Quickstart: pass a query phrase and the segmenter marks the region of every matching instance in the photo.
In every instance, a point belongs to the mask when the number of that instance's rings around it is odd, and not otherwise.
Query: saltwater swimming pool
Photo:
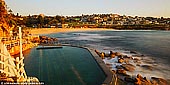
[[[50,49],[36,50],[36,48],[30,49],[32,50],[28,53],[25,53],[25,59],[24,64],[25,62],[25,68],[28,76],[34,76],[38,78],[40,78],[38,79],[46,84],[44,85],[99,85],[104,81],[106,77],[104,73],[98,65],[89,51],[85,49],[74,47],[65,46],[61,49]]]

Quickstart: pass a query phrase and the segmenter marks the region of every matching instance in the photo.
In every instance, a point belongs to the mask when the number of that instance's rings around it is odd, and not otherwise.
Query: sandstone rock
[[[99,55],[101,53],[97,50],[94,51]]]
[[[123,55],[121,53],[117,52],[116,51],[115,55],[118,56]]]
[[[129,61],[129,59],[124,59],[124,61],[126,64],[130,64]]]
[[[142,83],[142,82],[139,78],[135,78],[135,82],[136,80],[135,85],[141,85]]]
[[[127,82],[129,82],[134,83],[135,81],[136,80],[128,76],[127,76],[123,79]]]
[[[151,80],[149,80],[145,77],[143,78],[139,73],[135,79],[136,81],[135,80],[135,85],[154,85],[149,81]]]
[[[130,59],[132,57],[126,56],[128,55],[124,55],[121,57]]]
[[[165,79],[161,78],[151,77],[152,82],[156,83],[155,82],[159,84],[157,85],[168,85],[168,83]]]
[[[112,73],[116,73],[116,70],[112,70]]]
[[[114,52],[112,51],[110,51],[110,54],[114,54]]]
[[[114,52],[110,51],[110,56],[111,58],[115,58],[115,56],[116,56]]]
[[[143,77],[139,74],[137,74],[137,78],[140,78],[138,79],[143,80]]]
[[[118,69],[123,69],[123,67],[118,65],[115,67]]]
[[[118,69],[116,73],[118,74],[127,75],[125,70],[123,69]]]
[[[110,54],[105,54],[104,56],[106,57],[110,57]]]
[[[135,58],[132,59],[138,61],[141,59]]]
[[[135,54],[139,54],[135,51],[130,51],[130,53]]]
[[[136,66],[140,66],[140,64],[136,64]]]
[[[141,61],[139,60],[134,59],[133,62],[139,64],[141,64]]]
[[[132,56],[129,56],[125,57],[125,58],[133,60],[133,57]]]
[[[149,80],[145,77],[142,79],[144,79],[143,83],[142,81],[143,85],[152,85],[151,81]]]
[[[135,70],[135,66],[131,64],[123,64],[121,65],[125,70],[133,72]]]
[[[123,63],[124,61],[124,59],[123,58],[119,58],[118,61],[118,63]]]
[[[112,58],[113,58],[117,57],[113,54],[110,54],[111,59]]]
[[[100,56],[103,60],[105,58],[104,55],[106,55],[102,52],[100,55]]]
[[[117,57],[119,58],[123,58],[124,54],[123,56],[122,54]]]
[[[143,67],[145,69],[149,70],[153,70],[153,67],[148,65],[141,65],[141,67]]]

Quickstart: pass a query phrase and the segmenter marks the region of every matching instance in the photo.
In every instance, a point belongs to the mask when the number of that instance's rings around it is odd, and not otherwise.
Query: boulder
[[[121,66],[126,70],[132,72],[135,70],[135,66],[131,64],[122,64]]]
[[[130,53],[135,54],[139,54],[135,51],[130,51]]]
[[[141,85],[142,83],[142,82],[139,78],[135,78],[135,85]]]
[[[139,64],[141,64],[141,61],[139,60],[134,59],[133,62]]]
[[[132,59],[138,61],[141,59],[135,58]]]
[[[120,54],[122,55],[118,55],[118,58],[123,58],[124,55]]]
[[[145,77],[142,79],[144,79],[143,83],[142,81],[143,85],[152,85],[151,81],[149,80]]]
[[[142,68],[149,70],[153,70],[153,67],[148,65],[141,65]]]
[[[136,64],[136,66],[142,66],[140,64]]]
[[[119,58],[118,61],[118,63],[123,63],[124,61],[124,59],[123,58]]]
[[[116,71],[117,70],[112,70],[112,74],[113,72],[115,75]]]
[[[105,54],[104,56],[106,57],[110,57],[110,54]]]
[[[110,51],[110,54],[116,54],[112,51]]]
[[[124,59],[124,61],[126,64],[130,64],[129,61],[129,59]]]
[[[94,51],[99,55],[101,53],[97,50]]]
[[[154,85],[149,81],[151,80],[149,80],[145,77],[143,78],[139,73],[135,79],[136,80],[135,85]]]
[[[139,74],[137,74],[137,78],[140,78],[138,79],[143,80],[143,77]]]
[[[110,56],[111,58],[115,58],[116,55],[115,54],[113,51],[110,51]]]
[[[105,54],[102,52],[101,54],[100,52],[100,56],[103,60],[105,57],[104,58]]]
[[[112,58],[113,58],[117,57],[113,54],[110,54],[111,59]]]
[[[122,55],[123,58],[127,58],[130,59],[131,57],[126,55]]]
[[[123,79],[127,82],[134,83],[135,81],[136,80],[130,77],[131,76],[127,76]]]
[[[118,65],[115,67],[118,69],[123,69],[123,67]]]
[[[123,69],[119,69],[115,72],[118,74],[127,75],[125,70]]]
[[[165,79],[161,78],[151,77],[151,81],[158,84],[159,85],[169,85],[167,81]]]
[[[117,52],[116,51],[115,55],[118,56],[123,55],[121,53]]]

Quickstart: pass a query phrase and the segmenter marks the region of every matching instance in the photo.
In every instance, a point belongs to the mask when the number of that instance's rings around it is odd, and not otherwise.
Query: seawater
[[[63,33],[51,34],[47,35],[47,36],[59,38],[60,42],[61,43],[77,45],[89,47],[94,48],[101,51],[105,52],[109,52],[110,50],[122,52],[133,51],[135,51],[143,55],[145,55],[140,59],[142,60],[144,64],[148,64],[153,66],[156,69],[153,71],[142,71],[138,72],[141,73],[145,76],[153,76],[160,77],[168,79],[170,79],[170,74],[169,76],[170,70],[170,31],[166,31],[146,30],[133,31],[135,30],[120,30],[122,31],[116,30],[112,30],[110,31],[101,31],[85,32],[81,32]]]

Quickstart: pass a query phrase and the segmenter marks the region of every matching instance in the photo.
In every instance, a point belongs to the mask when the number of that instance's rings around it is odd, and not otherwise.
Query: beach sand
[[[105,31],[109,30],[107,31],[111,30],[115,30],[113,29],[99,28],[39,28],[35,29],[28,29],[26,30],[30,32],[30,33],[34,35],[45,34],[58,33],[72,32],[76,32],[87,31]]]

